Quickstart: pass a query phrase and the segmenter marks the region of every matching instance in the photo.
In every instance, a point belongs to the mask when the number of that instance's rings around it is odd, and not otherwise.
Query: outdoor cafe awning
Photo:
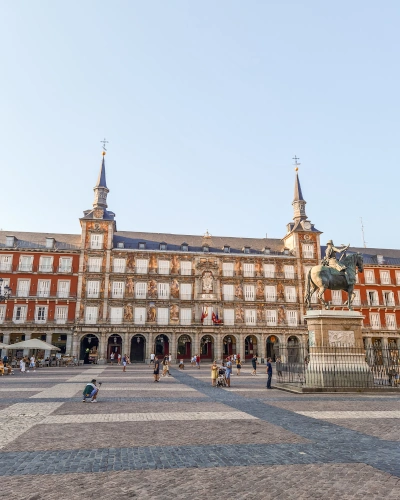
[[[19,342],[14,344],[6,345],[5,348],[12,349],[36,349],[45,350],[57,351],[61,350],[57,347],[50,344],[39,339],[30,339],[28,340]]]

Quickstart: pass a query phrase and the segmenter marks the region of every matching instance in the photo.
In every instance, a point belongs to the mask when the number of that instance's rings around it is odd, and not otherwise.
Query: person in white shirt
[[[115,355],[114,352],[111,352],[110,356],[111,364],[112,366],[113,364]]]
[[[152,363],[153,365],[155,360],[155,355],[156,354],[152,353],[150,355],[150,360],[149,367]]]
[[[29,367],[35,371],[36,371],[36,366],[35,357],[33,354],[32,357],[30,359],[30,363]]]

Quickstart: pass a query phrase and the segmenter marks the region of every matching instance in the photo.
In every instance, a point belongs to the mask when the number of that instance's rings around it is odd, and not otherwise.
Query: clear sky
[[[360,216],[364,218],[365,238],[369,247],[400,248],[398,225],[400,80],[399,57],[400,1],[340,0],[335,2],[296,0],[84,0],[2,0],[0,23],[1,64],[0,68],[1,228],[9,231],[80,232],[78,217],[93,204],[93,190],[100,163],[101,139],[108,138],[107,173],[109,209],[116,213],[118,230],[203,234],[258,237],[282,237],[292,216],[294,173],[292,156],[300,156],[300,178],[310,220],[325,234],[321,238],[362,247]]]

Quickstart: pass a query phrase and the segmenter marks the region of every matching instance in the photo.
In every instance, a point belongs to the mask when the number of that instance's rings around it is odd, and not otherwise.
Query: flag
[[[202,308],[201,322],[202,324],[204,320],[208,315],[208,309],[207,307],[203,308],[205,307]]]

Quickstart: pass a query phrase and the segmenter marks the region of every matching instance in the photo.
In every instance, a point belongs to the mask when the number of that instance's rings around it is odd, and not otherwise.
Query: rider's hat
[[[327,243],[328,246],[330,244],[333,245],[333,241],[331,240],[330,239]]]

